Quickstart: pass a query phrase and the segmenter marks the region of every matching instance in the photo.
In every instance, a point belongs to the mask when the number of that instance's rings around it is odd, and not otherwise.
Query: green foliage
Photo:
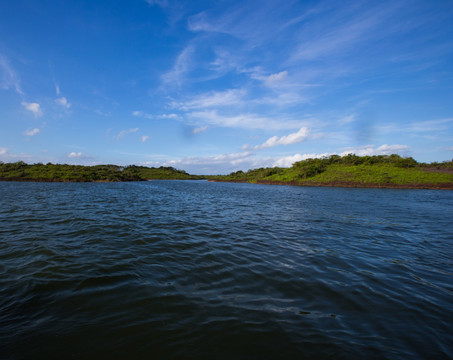
[[[151,179],[198,179],[203,177],[190,175],[184,171],[175,169],[171,167],[149,168],[135,165],[123,167],[112,165],[102,165],[88,166],[46,163],[46,165],[40,163],[29,165],[22,161],[12,163],[0,163],[0,179],[7,180],[54,181],[71,181],[82,182],[105,181],[137,181]]]
[[[162,166],[158,168],[152,168],[141,166],[136,166],[134,165],[127,168],[134,172],[144,179],[148,180],[155,179],[164,179],[187,180],[193,180],[205,178],[201,176],[191,175],[183,170],[178,170],[172,167],[164,167]]]
[[[294,163],[291,168],[261,168],[245,172],[239,171],[226,176],[216,177],[222,180],[247,181],[251,182],[268,181],[314,184],[344,183],[393,185],[453,183],[453,161],[449,162],[429,164],[420,164],[410,157],[404,158],[398,155],[359,156],[351,154],[342,157],[338,155],[315,159],[308,159]],[[440,170],[436,172],[430,171],[434,168]]]
[[[334,155],[318,159],[308,159],[294,163],[291,168],[281,168],[277,167],[252,169],[246,172],[238,171],[225,176],[199,176],[191,175],[182,170],[178,170],[172,167],[166,167],[152,168],[134,165],[123,167],[112,165],[102,165],[88,166],[46,163],[45,165],[41,163],[30,165],[22,161],[11,163],[0,162],[0,180],[46,181],[78,181],[82,182],[101,181],[134,181],[154,179],[173,179],[188,180],[208,178],[222,180],[255,182],[264,181],[287,182],[303,184],[327,184],[338,183],[394,185],[453,183],[453,161],[427,164],[416,162],[412,157],[404,158],[398,155],[359,156],[352,154],[344,156]]]

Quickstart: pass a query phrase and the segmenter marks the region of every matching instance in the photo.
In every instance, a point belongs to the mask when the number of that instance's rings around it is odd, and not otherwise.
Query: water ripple
[[[214,358],[218,359],[331,358],[341,359],[362,358],[453,358],[453,285],[453,264],[451,219],[453,194],[447,191],[306,188],[177,181],[154,181],[142,183],[64,184],[54,183],[0,183],[0,357],[5,359],[42,358]]]

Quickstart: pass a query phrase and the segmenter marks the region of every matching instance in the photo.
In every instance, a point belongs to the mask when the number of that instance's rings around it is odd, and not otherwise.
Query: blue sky
[[[363,155],[398,153],[425,162],[450,160],[453,156],[453,0],[363,1],[182,1],[160,0],[100,1],[15,0],[0,2],[0,161],[51,162],[55,163],[171,166],[198,174],[212,174],[272,166],[290,166],[293,162],[310,157],[352,153]]]

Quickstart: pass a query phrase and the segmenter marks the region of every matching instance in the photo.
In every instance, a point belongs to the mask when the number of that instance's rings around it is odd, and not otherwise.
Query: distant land
[[[238,171],[225,176],[216,176],[211,180],[216,181],[247,182],[261,184],[276,184],[310,186],[368,187],[375,188],[412,188],[435,189],[453,189],[453,161],[438,163],[419,163],[412,158],[405,158],[397,155],[359,156],[351,154],[344,156],[333,155],[324,158],[308,159],[294,163],[291,168],[263,168],[251,170],[246,172]]]
[[[205,177],[187,174],[185,171],[175,169],[171,167],[152,168],[132,165],[132,166],[103,165],[87,166],[78,165],[56,164],[49,163],[45,164],[27,164],[22,161],[12,163],[0,163],[0,181],[24,181],[47,182],[109,182],[132,181],[143,181],[153,179],[175,179],[188,180],[201,179]]]
[[[0,163],[0,180],[5,181],[83,182],[98,182],[141,181],[159,179],[182,180],[194,180],[207,179],[211,181],[230,182],[242,182],[260,184],[269,184],[311,186],[330,186],[353,187],[388,188],[453,189],[453,161],[426,163],[419,163],[411,157],[403,157],[396,155],[359,156],[350,154],[345,156],[333,155],[328,157],[308,159],[294,163],[291,168],[281,168],[277,167],[253,169],[246,172],[240,171],[234,172],[228,175],[192,175],[172,167],[161,167],[157,168],[132,165],[128,166],[106,165],[85,166],[79,165],[55,164],[27,164],[22,161],[11,163]]]

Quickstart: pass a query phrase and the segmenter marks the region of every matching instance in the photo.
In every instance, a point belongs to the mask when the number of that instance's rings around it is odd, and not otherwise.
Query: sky
[[[222,174],[261,167],[290,166],[296,161],[335,154],[375,155],[396,153],[423,162],[444,161],[453,159],[453,0],[314,1],[310,0],[209,1],[135,0],[15,0],[0,2],[0,161],[6,162],[131,165],[170,166],[195,174]]]

